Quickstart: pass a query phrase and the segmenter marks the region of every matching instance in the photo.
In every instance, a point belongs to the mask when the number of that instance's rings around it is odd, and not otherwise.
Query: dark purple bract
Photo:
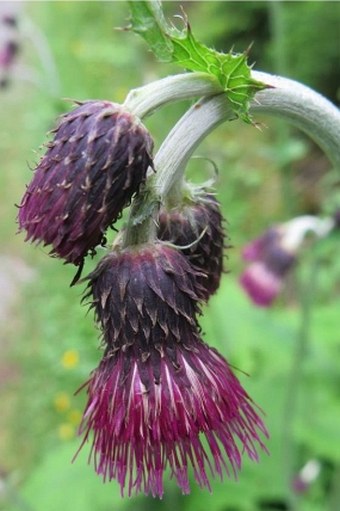
[[[51,253],[77,265],[82,263],[84,257],[99,244],[103,242],[106,230],[117,220],[122,211],[145,180],[148,167],[152,164],[151,154],[153,145],[152,139],[140,121],[118,104],[98,100],[81,103],[72,111],[61,117],[58,127],[54,131],[54,137],[37,167],[32,180],[28,186],[21,203],[18,218],[20,230],[26,230],[27,234],[26,239],[52,246]]]
[[[180,250],[198,270],[205,274],[199,278],[201,284],[205,290],[205,300],[215,293],[219,286],[223,269],[223,265],[225,242],[225,232],[223,226],[223,219],[220,208],[220,204],[212,194],[208,193],[203,193],[191,201],[175,208],[168,210],[162,208],[160,212],[159,219],[158,237],[162,240],[167,240],[180,247],[191,245],[191,247]]]

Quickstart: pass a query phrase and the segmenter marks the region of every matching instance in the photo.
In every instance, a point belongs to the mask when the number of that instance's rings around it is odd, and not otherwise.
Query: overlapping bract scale
[[[139,120],[120,105],[100,100],[81,103],[72,111],[61,117],[58,127],[54,131],[54,138],[47,146],[47,150],[38,165],[21,202],[18,217],[19,229],[27,232],[26,239],[52,246],[51,253],[77,265],[81,264],[85,256],[105,239],[105,232],[117,219],[145,179],[147,170],[152,163],[151,155],[153,144],[151,137]]]
[[[202,274],[199,278],[200,283],[205,288],[205,300],[215,293],[219,286],[223,268],[225,241],[225,232],[223,226],[223,218],[221,212],[219,203],[215,197],[209,193],[204,193],[192,200],[169,210],[163,207],[160,212],[159,217],[158,237],[162,240],[167,240],[181,248],[182,253],[187,257],[191,264],[195,266]]]

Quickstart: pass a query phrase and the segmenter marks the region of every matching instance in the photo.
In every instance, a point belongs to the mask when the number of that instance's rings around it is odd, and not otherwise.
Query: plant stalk
[[[255,114],[258,113],[271,114],[287,120],[310,136],[323,150],[334,166],[340,171],[340,110],[324,97],[308,87],[296,81],[262,72],[252,71],[252,77],[274,87],[257,93],[254,100],[251,105],[251,112]]]
[[[143,118],[149,115],[162,106],[171,102],[196,98],[202,96],[209,96],[221,93],[223,89],[216,78],[206,73],[183,73],[185,74],[174,75],[155,81],[136,89],[130,91],[125,100],[123,106],[131,111],[137,116]]]
[[[184,173],[188,161],[197,147],[208,134],[224,121],[234,119],[235,115],[224,93],[216,94],[216,83],[203,73],[188,73],[188,74],[172,76],[130,92],[124,104],[137,115],[143,117],[167,102],[192,97],[204,88],[209,96],[202,99],[190,108],[169,133],[155,157],[154,164],[157,171],[156,176],[150,179],[148,185],[153,194],[161,201],[174,199],[180,195],[178,188],[182,186]],[[332,103],[311,89],[293,80],[253,71],[251,77],[273,87],[257,93],[249,108],[252,113],[263,113],[275,115],[288,120],[311,136],[320,146],[334,165],[340,170],[340,112]]]
[[[286,397],[283,412],[282,444],[284,455],[284,469],[285,485],[288,490],[289,500],[289,511],[297,511],[297,498],[292,489],[292,484],[296,470],[296,461],[294,435],[293,429],[295,420],[298,412],[298,404],[301,388],[301,383],[303,379],[303,369],[304,363],[308,354],[308,348],[310,341],[312,311],[313,307],[313,298],[315,293],[317,273],[317,263],[312,263],[306,279],[300,280],[299,291],[300,319],[300,325],[297,334],[295,349],[292,355],[292,362],[290,372],[287,379]]]
[[[254,79],[272,84],[273,89],[267,89],[258,93],[251,105],[251,112],[255,113],[260,112],[276,115],[287,119],[307,133],[322,147],[329,158],[340,169],[340,112],[335,106],[316,92],[297,82],[279,77],[275,77],[267,74],[254,72]],[[189,109],[173,128],[163,143],[155,158],[155,166],[157,173],[155,180],[155,190],[162,198],[168,194],[173,186],[182,179],[188,161],[197,147],[206,136],[222,122],[235,118],[230,104],[223,93],[211,97],[202,99]]]
[[[250,112],[270,114],[286,119],[305,132],[321,147],[334,165],[340,169],[340,112],[338,108],[325,98],[310,88],[296,81],[262,72],[252,71],[252,78],[271,87],[256,93],[255,97],[250,106]],[[167,77],[130,91],[123,105],[141,118],[146,116],[167,103],[202,96],[206,97],[215,96],[218,103],[223,99],[227,105],[229,100],[222,94],[221,86],[215,78],[205,73],[186,73]],[[216,109],[216,115],[221,116],[219,120],[215,119],[217,124],[230,118],[230,107]],[[205,121],[206,109],[198,118],[204,125]],[[214,128],[208,126],[206,135]],[[210,108],[214,108],[213,103]]]

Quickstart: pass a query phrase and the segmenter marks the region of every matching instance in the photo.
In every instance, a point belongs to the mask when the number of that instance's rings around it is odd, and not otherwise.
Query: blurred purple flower
[[[269,229],[260,237],[254,240],[243,248],[243,258],[250,263],[240,277],[240,284],[255,304],[262,307],[269,307],[279,294],[284,284],[286,278],[296,262],[298,253],[307,233],[311,232],[319,238],[326,236],[335,225],[334,219],[321,219],[317,217],[309,216],[301,216],[293,219],[285,223]]]
[[[80,430],[84,435],[82,446],[93,432],[91,455],[96,471],[105,480],[116,479],[120,485],[122,494],[143,493],[161,497],[164,491],[163,485],[164,471],[169,467],[170,473],[185,494],[190,492],[188,468],[192,466],[195,478],[200,487],[210,488],[209,476],[236,475],[241,466],[241,458],[244,451],[253,461],[258,459],[257,448],[265,449],[259,435],[267,436],[266,428],[255,410],[255,405],[232,372],[226,360],[214,349],[209,347],[201,340],[196,315],[199,311],[198,304],[204,290],[196,280],[197,272],[182,254],[161,244],[156,244],[112,253],[103,259],[95,271],[89,275],[88,293],[103,331],[103,340],[106,347],[104,358],[87,383],[88,400]]]
[[[19,41],[19,34],[17,28],[17,18],[18,14],[15,8],[12,13],[10,4],[2,7],[0,5],[0,89],[7,87],[11,75],[12,69],[14,65],[20,48]]]
[[[261,259],[265,256],[266,250],[271,249],[269,248],[279,242],[280,235],[279,230],[274,228],[270,228],[260,237],[254,240],[244,247],[242,253],[244,260],[251,262],[256,261]]]
[[[4,70],[7,70],[13,62],[18,52],[19,48],[18,44],[14,41],[7,41],[7,42],[0,50],[0,68]]]
[[[62,116],[58,125],[54,132],[54,139],[48,144],[46,153],[41,159],[22,199],[18,216],[19,228],[27,232],[26,240],[36,241],[53,247],[51,253],[77,265],[81,265],[84,257],[104,240],[105,230],[115,222],[145,179],[147,170],[152,163],[151,153],[153,145],[151,137],[138,119],[120,105],[105,101],[95,100],[81,103],[72,111]]]
[[[321,471],[321,465],[319,461],[314,459],[311,459],[306,463],[295,477],[292,482],[292,487],[295,493],[302,493],[306,492],[319,476]]]

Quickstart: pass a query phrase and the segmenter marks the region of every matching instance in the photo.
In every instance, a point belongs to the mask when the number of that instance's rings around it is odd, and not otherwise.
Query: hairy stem
[[[295,81],[263,73],[253,72],[254,78],[274,87],[257,93],[255,98],[251,105],[251,112],[271,114],[287,119],[311,136],[320,146],[332,162],[340,169],[340,112],[332,103],[311,89]],[[188,110],[171,131],[163,143],[155,158],[155,166],[157,173],[155,180],[155,186],[158,193],[163,197],[182,179],[186,164],[201,141],[215,128],[221,123],[235,117],[229,103],[223,93],[201,100]]]
[[[306,133],[322,148],[334,166],[340,170],[340,112],[338,108],[325,98],[310,88],[298,82],[289,79],[260,72],[253,71],[252,76],[256,79],[274,87],[257,93],[251,107],[252,113],[259,113],[272,114],[289,121]]]
[[[181,100],[196,98],[202,96],[209,96],[220,93],[222,89],[216,78],[206,73],[187,73],[170,76],[130,91],[125,100],[124,107],[128,109],[141,118],[151,114],[155,110],[168,103]]]
[[[235,115],[225,94],[220,92],[220,87],[215,80],[203,73],[190,73],[182,75],[176,75],[150,84],[130,92],[124,104],[128,108],[141,118],[168,102],[193,97],[201,93],[206,96],[190,108],[172,129],[156,155],[154,163],[157,170],[156,176],[149,181],[149,188],[163,201],[180,196],[179,189],[182,185],[184,172],[188,161],[197,147],[210,132],[224,121],[234,119]],[[252,113],[260,113],[272,114],[288,120],[311,136],[320,146],[336,167],[340,168],[340,112],[332,103],[311,89],[295,81],[254,71],[252,75],[254,79],[270,85],[272,87],[256,94],[250,109]],[[133,220],[133,210],[130,225]]]
[[[221,94],[212,98],[206,98],[193,105],[174,127],[170,132],[155,157],[154,164],[157,171],[155,178],[155,187],[156,191],[161,197],[165,197],[176,183],[181,183],[186,166],[190,158],[197,147],[208,134],[222,122],[228,119],[236,118],[224,94]],[[172,194],[176,195],[175,189]]]
[[[124,231],[122,244],[124,248],[133,245],[137,245],[147,243],[154,240],[156,236],[156,227],[154,218],[159,206],[159,202],[155,196],[152,189],[150,187],[146,186],[135,199],[132,204],[126,228]]]

